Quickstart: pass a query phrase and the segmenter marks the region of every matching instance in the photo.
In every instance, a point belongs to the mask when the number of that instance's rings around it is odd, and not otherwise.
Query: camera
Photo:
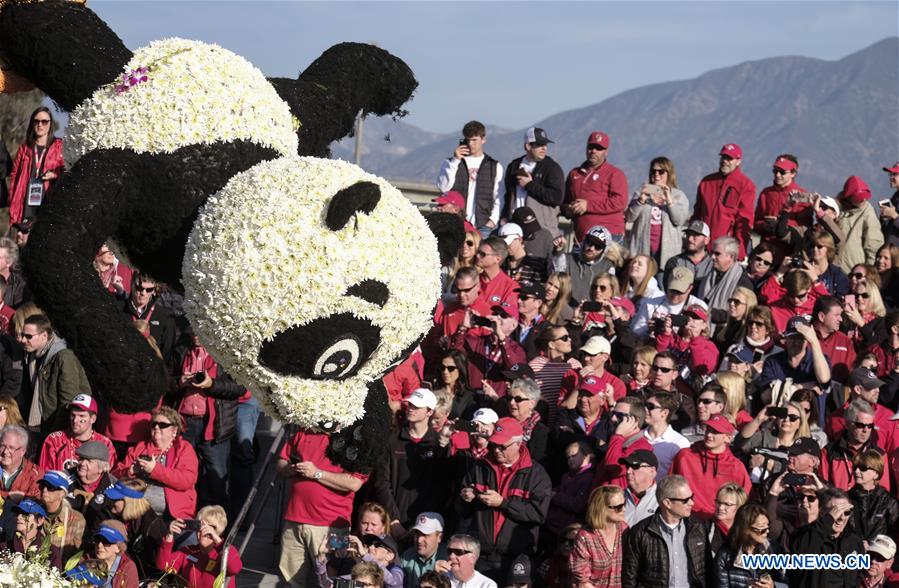
[[[777,418],[783,418],[788,415],[788,411],[786,407],[780,406],[776,406],[770,407],[766,410],[766,415]]]
[[[206,376],[205,377],[205,372],[198,372],[193,375],[192,381],[197,384],[198,384],[204,381]]]
[[[783,484],[787,486],[802,486],[811,483],[810,476],[802,474],[791,473],[787,473],[783,479]]]
[[[453,427],[456,431],[460,431],[468,433],[475,433],[479,431],[478,423],[470,420],[464,420],[460,419],[454,423]]]
[[[805,267],[805,260],[799,256],[791,258],[790,264],[790,268],[797,269],[801,269]]]
[[[476,326],[490,328],[492,329],[494,326],[494,322],[488,317],[483,317],[476,315],[472,315],[471,320],[472,326]]]
[[[184,530],[189,531],[198,532],[201,527],[201,521],[197,519],[190,519],[184,521]]]
[[[328,548],[334,550],[338,550],[347,549],[349,546],[349,536],[345,534],[338,534],[334,533],[329,536],[328,543]]]
[[[810,203],[814,202],[815,196],[814,194],[807,192],[794,192],[790,195],[794,203]]]
[[[362,585],[360,583],[349,578],[335,578],[332,583],[333,588],[361,588]]]

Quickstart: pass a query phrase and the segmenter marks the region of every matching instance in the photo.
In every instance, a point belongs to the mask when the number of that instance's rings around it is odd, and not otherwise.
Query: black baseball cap
[[[532,368],[526,363],[519,363],[512,366],[507,370],[502,371],[502,375],[509,380],[514,380],[520,378],[525,378],[535,379],[535,374]]]
[[[658,466],[658,462],[657,458],[653,452],[646,450],[637,450],[628,456],[619,458],[619,464],[630,466],[636,468],[645,465],[650,465],[657,468]]]

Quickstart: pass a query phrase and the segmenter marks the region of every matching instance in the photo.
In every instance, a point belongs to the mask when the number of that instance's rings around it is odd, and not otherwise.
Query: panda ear
[[[459,215],[455,214],[439,212],[431,212],[429,213],[422,213],[431,231],[438,240],[438,249],[442,266],[447,266],[458,253],[465,236],[463,221]]]

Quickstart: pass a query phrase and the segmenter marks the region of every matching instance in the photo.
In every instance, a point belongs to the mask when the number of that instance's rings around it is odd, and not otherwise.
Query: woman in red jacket
[[[185,519],[192,518],[196,510],[197,497],[195,488],[198,477],[198,460],[194,449],[182,437],[185,422],[172,407],[162,406],[152,411],[150,441],[142,441],[129,449],[125,457],[117,466],[113,474],[120,479],[139,478],[149,483],[145,495],[156,514]]]
[[[185,521],[176,518],[170,525],[170,531],[164,540],[157,557],[157,568],[166,570],[172,569],[187,581],[187,585],[196,588],[212,588],[217,577],[221,573],[223,554],[221,550],[224,543],[222,537],[227,526],[227,517],[223,508],[217,505],[203,507],[197,515],[200,527],[197,533],[197,544],[183,547],[174,552],[173,548],[174,538],[184,532],[186,526]],[[234,578],[242,570],[242,563],[239,554],[233,546],[228,546],[226,566],[227,588],[234,588],[235,584]]]
[[[46,196],[47,192],[55,183],[64,170],[64,162],[62,152],[62,140],[54,137],[53,132],[55,126],[50,108],[42,106],[34,111],[30,118],[25,142],[18,149],[10,175],[10,225],[20,222],[24,218],[31,218],[35,217]]]
[[[139,577],[136,565],[127,553],[127,532],[124,524],[116,520],[108,520],[103,522],[93,537],[95,559],[104,562],[107,576],[111,581],[108,585],[112,588],[139,588]]]
[[[670,349],[681,354],[685,362],[694,375],[705,375],[714,374],[717,370],[719,351],[708,338],[709,332],[708,317],[707,310],[697,304],[684,309],[681,313],[689,319],[677,334],[673,332],[671,314],[665,319],[664,331],[657,336],[656,343],[656,351],[664,351]]]

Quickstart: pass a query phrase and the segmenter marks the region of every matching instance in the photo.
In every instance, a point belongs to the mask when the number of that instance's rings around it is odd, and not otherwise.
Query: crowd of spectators
[[[719,152],[718,170],[700,181],[692,209],[668,157],[651,159],[646,182],[630,194],[625,174],[608,161],[613,139],[601,130],[589,134],[584,161],[567,174],[546,154],[551,141],[543,129],[530,128],[523,139],[524,154],[505,167],[486,153],[486,127],[473,120],[439,171],[437,209],[462,216],[467,233],[456,259],[442,270],[443,287],[431,330],[411,356],[384,379],[395,419],[383,457],[371,472],[348,472],[328,459],[329,433],[299,429],[280,449],[276,469],[287,487],[278,568],[285,586],[386,587],[596,586],[899,587],[895,540],[899,532],[899,219],[899,163],[885,168],[893,195],[872,206],[870,190],[858,176],[850,177],[835,197],[810,193],[796,184],[800,160],[789,153],[774,156],[772,185],[759,192],[741,169],[742,147],[729,142]],[[54,566],[81,552],[83,577],[127,588],[166,570],[191,586],[212,586],[224,563],[223,536],[247,495],[256,457],[252,446],[260,404],[221,369],[186,323],[177,292],[120,261],[105,244],[93,260],[99,282],[169,368],[170,384],[158,406],[146,413],[124,414],[98,404],[78,359],[31,298],[18,260],[48,189],[63,171],[55,166],[50,111],[38,109],[10,175],[11,236],[0,240],[0,497],[0,540],[13,552],[45,545]],[[870,568],[821,571],[748,566],[746,554],[852,554],[870,555]],[[232,578],[241,571],[240,557],[230,548],[225,571]]]

